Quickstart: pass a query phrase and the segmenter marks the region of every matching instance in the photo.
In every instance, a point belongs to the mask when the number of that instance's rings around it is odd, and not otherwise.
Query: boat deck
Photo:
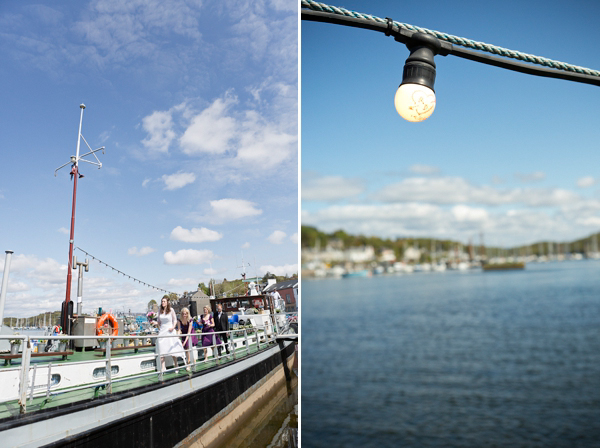
[[[247,347],[237,347],[234,354],[227,355],[224,349],[221,357],[208,356],[206,360],[198,360],[190,365],[190,371],[187,371],[185,365],[169,368],[162,374],[162,382],[155,368],[145,373],[113,378],[110,384],[112,394],[164,382],[179,377],[187,377],[218,366],[223,366],[236,360],[242,359],[277,344],[272,342],[261,344],[260,348],[251,344]],[[108,381],[103,378],[96,383],[73,389],[53,389],[47,394],[42,394],[38,392],[31,399],[29,389],[27,395],[27,414],[63,405],[108,395]],[[49,353],[47,357],[30,357],[30,369],[36,365],[47,366],[50,362],[53,369],[63,364],[106,360],[105,354],[99,350],[91,351],[75,351],[65,356],[61,353]],[[111,362],[115,363],[122,359],[133,357],[143,357],[156,356],[154,346],[138,347],[130,346],[111,353]],[[17,416],[20,412],[20,404],[18,400],[13,400],[0,403],[0,421],[5,418]],[[21,365],[20,353],[18,358],[12,359],[12,365],[0,365],[0,371],[7,369],[20,369]]]

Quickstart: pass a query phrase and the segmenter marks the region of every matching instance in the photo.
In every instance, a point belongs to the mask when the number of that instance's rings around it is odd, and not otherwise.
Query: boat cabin
[[[242,308],[246,310],[253,308],[265,310],[271,310],[272,308],[268,295],[262,294],[251,296],[243,296],[220,298],[211,298],[210,302],[213,312],[216,312],[217,308],[217,304],[221,304],[223,308],[223,311],[231,313],[240,313]]]
[[[298,309],[298,303],[297,299],[298,295],[298,279],[294,278],[286,281],[270,284],[265,288],[263,292],[267,295],[274,291],[278,292],[281,297],[285,303],[285,312],[296,312]]]

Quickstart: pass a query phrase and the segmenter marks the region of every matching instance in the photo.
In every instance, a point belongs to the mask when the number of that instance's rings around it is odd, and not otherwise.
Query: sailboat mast
[[[71,291],[73,260],[74,240],[75,213],[76,207],[76,198],[78,179],[84,176],[79,173],[78,169],[79,159],[99,167],[100,169],[102,165],[95,154],[98,150],[104,152],[104,147],[92,150],[84,139],[84,141],[90,150],[87,154],[80,155],[81,140],[83,137],[81,132],[82,128],[83,112],[86,106],[80,103],[80,119],[77,142],[76,155],[70,157],[70,161],[64,164],[55,170],[55,177],[58,170],[71,164],[71,176],[73,180],[73,194],[70,232],[69,247],[69,253],[65,299],[62,305],[62,318],[61,323],[66,334],[70,334],[69,308]],[[84,159],[89,155],[93,155],[97,162]]]
[[[72,277],[72,264],[73,258],[74,236],[76,202],[77,183],[79,177],[78,168],[82,125],[83,113],[86,105],[82,104],[80,106],[80,121],[77,142],[76,157],[74,158],[71,172],[73,179],[73,189],[72,208],[69,245],[69,253],[67,275],[66,293],[65,300],[65,308],[70,300]],[[63,316],[63,328],[66,328],[66,323]],[[67,310],[65,309],[65,316]]]

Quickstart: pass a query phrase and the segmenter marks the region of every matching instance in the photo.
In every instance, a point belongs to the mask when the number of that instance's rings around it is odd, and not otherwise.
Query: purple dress
[[[202,346],[204,347],[213,346],[213,336],[215,332],[214,328],[214,320],[212,314],[207,320],[203,314],[201,317],[201,323],[203,324],[202,335]],[[218,334],[215,339],[217,345],[221,344],[220,336],[219,338]],[[212,326],[208,328],[207,324],[211,324]]]
[[[190,333],[189,338],[187,334],[189,329],[190,324],[189,320],[187,324],[184,324],[180,319],[179,322],[181,333],[181,340],[182,344],[185,344],[183,346],[186,350],[190,348],[191,338],[192,340],[192,336]],[[186,337],[188,337],[188,341],[184,343]]]

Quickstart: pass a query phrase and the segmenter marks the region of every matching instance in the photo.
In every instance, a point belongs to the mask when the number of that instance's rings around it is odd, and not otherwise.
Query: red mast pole
[[[70,324],[69,319],[70,315],[69,310],[69,306],[71,291],[73,260],[74,238],[75,217],[77,184],[79,176],[78,169],[78,164],[80,152],[80,147],[81,135],[83,112],[85,108],[85,104],[81,104],[80,122],[78,135],[76,156],[72,158],[73,164],[71,172],[71,175],[73,179],[73,191],[72,210],[70,231],[69,250],[69,256],[67,274],[66,293],[65,300],[63,303],[62,322],[61,322],[64,334],[70,334]]]
[[[72,273],[72,264],[73,260],[74,240],[75,214],[76,208],[76,197],[78,177],[78,169],[77,165],[74,165],[71,172],[74,181],[73,188],[72,210],[70,231],[69,252],[69,257],[67,278],[66,293],[65,301],[67,304],[70,300]]]

